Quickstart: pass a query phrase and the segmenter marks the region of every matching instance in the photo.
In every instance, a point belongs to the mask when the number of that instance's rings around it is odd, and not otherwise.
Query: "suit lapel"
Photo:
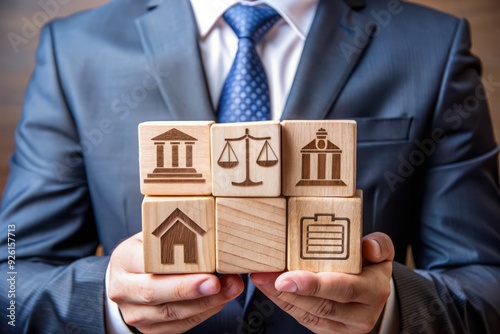
[[[205,76],[197,41],[197,29],[189,0],[150,0],[147,6],[149,10],[143,15],[136,19],[136,25],[143,48],[148,58],[149,65],[157,72],[162,74],[156,76],[160,91],[165,103],[175,119],[184,120],[213,120],[215,116],[209,95]]]
[[[320,0],[316,15],[305,43],[304,50],[284,110],[282,119],[322,119],[327,115],[370,41],[373,32],[365,34],[370,26],[368,18],[354,11],[351,7],[358,8],[363,7],[363,0],[349,0],[347,5],[344,1]]]

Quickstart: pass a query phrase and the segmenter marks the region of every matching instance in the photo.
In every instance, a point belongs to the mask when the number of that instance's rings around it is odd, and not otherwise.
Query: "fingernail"
[[[379,257],[381,253],[381,247],[378,241],[374,239],[371,239],[370,241],[373,247],[374,251],[374,255],[375,257]]]
[[[212,280],[206,280],[199,285],[198,290],[202,295],[212,295],[216,293],[217,293],[215,284],[214,284]]]
[[[286,280],[278,284],[277,289],[278,290],[282,292],[289,292],[293,293],[297,292],[298,288],[295,282],[293,281]]]

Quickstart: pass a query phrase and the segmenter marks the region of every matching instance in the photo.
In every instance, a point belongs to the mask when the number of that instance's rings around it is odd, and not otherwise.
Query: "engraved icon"
[[[249,130],[248,127],[245,131],[245,135],[237,138],[225,138],[226,143],[222,152],[219,157],[217,162],[220,167],[225,168],[234,168],[239,165],[239,161],[235,152],[230,142],[237,142],[245,140],[245,180],[238,182],[232,182],[232,185],[244,187],[263,185],[263,181],[252,181],[250,175],[250,147],[251,141],[265,141],[255,163],[262,167],[274,167],[278,162],[278,158],[273,149],[269,143],[270,137],[256,137],[249,134]]]
[[[177,207],[152,233],[153,235],[161,239],[161,264],[175,264],[174,250],[176,245],[182,246],[184,258],[184,263],[198,263],[198,258],[197,241],[198,235],[203,236],[206,232],[196,223]]]
[[[193,167],[193,147],[196,143],[197,139],[174,128],[151,139],[156,147],[156,167],[152,173],[147,174],[147,178],[144,179],[144,183],[204,183],[206,182],[202,175]],[[166,154],[164,146],[170,144],[171,154],[167,154],[170,158],[170,167],[165,167]],[[186,158],[183,161],[179,158],[183,156]]]
[[[341,218],[337,217],[333,214],[315,214],[314,217],[302,217],[300,221],[301,240],[300,255],[302,259],[317,259],[325,260],[329,259],[342,260],[348,259],[349,255],[349,244],[350,222],[349,218]]]
[[[301,180],[295,185],[300,186],[347,186],[341,179],[341,158],[342,150],[327,139],[328,132],[321,127],[316,134],[316,138],[301,149],[302,163]],[[316,170],[314,170],[312,166],[316,166]]]

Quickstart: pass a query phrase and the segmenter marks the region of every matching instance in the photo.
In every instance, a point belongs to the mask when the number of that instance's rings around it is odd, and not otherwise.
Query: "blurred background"
[[[94,7],[105,3],[110,0],[0,0],[0,195],[4,188],[8,171],[8,160],[14,149],[14,141],[13,134],[20,115],[24,92],[34,65],[34,57],[38,41],[39,28],[50,19]],[[490,108],[494,123],[497,142],[500,137],[500,0],[417,0],[416,2],[462,17],[468,18],[472,28],[473,52],[483,60],[483,77],[498,85],[493,86],[489,98]],[[18,40],[18,46],[14,48],[9,39],[9,33],[12,39],[15,34],[22,38]],[[26,29],[23,33],[23,26],[27,26],[27,21],[32,29]]]

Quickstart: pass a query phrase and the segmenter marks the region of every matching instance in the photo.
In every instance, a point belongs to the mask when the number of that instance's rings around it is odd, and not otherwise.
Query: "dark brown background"
[[[14,149],[13,133],[20,114],[25,89],[34,64],[34,55],[38,42],[38,33],[34,32],[25,44],[20,45],[17,53],[13,48],[7,37],[10,31],[22,36],[23,19],[39,25],[45,21],[50,16],[63,16],[108,2],[107,0],[0,0],[0,194],[4,187],[8,171],[8,159]],[[495,126],[496,138],[500,138],[500,1],[496,0],[433,0],[420,0],[416,1],[454,14],[461,17],[467,17],[471,23],[474,46],[473,51],[482,59],[484,67],[483,78],[491,77],[493,82],[498,83],[489,98],[490,107]],[[57,8],[52,7],[53,13],[46,14],[40,3],[45,4],[50,2],[58,4]]]

